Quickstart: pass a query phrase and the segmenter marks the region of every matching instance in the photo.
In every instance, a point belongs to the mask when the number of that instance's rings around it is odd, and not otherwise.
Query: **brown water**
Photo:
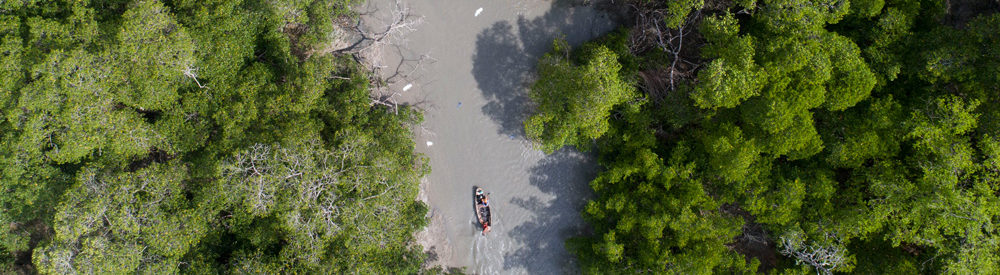
[[[547,274],[576,273],[574,260],[564,247],[565,239],[579,233],[587,227],[578,214],[591,194],[588,184],[597,169],[590,156],[570,150],[545,155],[524,138],[522,122],[528,116],[526,91],[538,57],[550,49],[554,38],[563,37],[575,45],[611,30],[613,25],[608,17],[590,7],[550,1],[425,0],[421,1],[404,1],[415,15],[423,16],[423,21],[400,47],[391,49],[396,55],[387,57],[386,64],[399,64],[399,56],[411,58],[425,54],[433,58],[433,62],[425,62],[415,70],[411,64],[403,64],[403,71],[412,72],[393,85],[399,90],[409,83],[413,86],[397,98],[423,109],[425,120],[417,131],[416,143],[419,151],[428,157],[433,171],[424,179],[421,197],[431,208],[431,225],[417,237],[431,255],[432,263],[452,267],[466,267],[468,272],[480,274]],[[491,194],[494,228],[485,236],[480,234],[472,202],[474,185]],[[387,10],[392,1],[370,0],[370,9]]]

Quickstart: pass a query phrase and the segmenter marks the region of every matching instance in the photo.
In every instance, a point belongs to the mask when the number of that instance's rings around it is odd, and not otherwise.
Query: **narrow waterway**
[[[566,1],[462,0],[403,0],[413,15],[422,17],[423,22],[388,54],[386,64],[404,64],[405,77],[395,84],[399,90],[412,85],[396,98],[424,110],[424,121],[417,130],[416,143],[419,151],[428,157],[433,171],[424,179],[421,197],[431,208],[430,226],[417,237],[431,255],[433,264],[451,267],[465,267],[468,272],[479,274],[551,274],[574,273],[576,266],[564,245],[566,238],[580,233],[586,226],[578,214],[591,194],[588,183],[597,169],[590,156],[569,150],[547,155],[536,149],[524,137],[522,122],[528,116],[526,91],[537,59],[551,48],[553,39],[563,37],[575,45],[610,31],[614,26],[606,15],[589,6],[575,5]],[[479,186],[491,194],[494,229],[484,237],[480,233],[473,208],[472,195],[474,186]],[[394,0],[370,0],[369,10],[390,10]],[[431,57],[418,65],[399,63],[399,56],[412,60],[422,55]]]

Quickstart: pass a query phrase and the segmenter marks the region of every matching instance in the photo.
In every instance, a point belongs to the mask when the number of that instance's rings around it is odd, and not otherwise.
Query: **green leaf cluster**
[[[528,137],[539,142],[542,150],[549,153],[566,145],[571,145],[585,150],[589,147],[592,140],[604,134],[608,128],[608,118],[616,104],[634,104],[637,98],[634,86],[630,85],[619,73],[622,68],[616,53],[603,46],[589,48],[579,54],[582,65],[570,59],[569,46],[565,40],[555,40],[553,51],[540,59],[538,69],[538,79],[531,87],[529,95],[539,111],[525,121],[525,129]]]

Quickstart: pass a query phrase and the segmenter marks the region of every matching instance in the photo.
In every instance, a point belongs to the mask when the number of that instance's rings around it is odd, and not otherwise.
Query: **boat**
[[[478,220],[483,231],[483,235],[490,231],[492,225],[491,220],[491,213],[489,203],[488,194],[484,193],[482,189],[476,186],[474,196],[474,202],[476,214]]]

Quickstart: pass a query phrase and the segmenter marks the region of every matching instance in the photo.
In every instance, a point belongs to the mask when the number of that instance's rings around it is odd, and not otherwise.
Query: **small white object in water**
[[[475,17],[478,17],[483,10],[483,9],[481,6],[480,8],[476,10],[475,15]]]
[[[412,88],[413,85],[412,84],[408,84],[404,86],[402,90],[405,91],[410,90],[408,89]]]
[[[427,141],[426,144],[428,147],[433,146],[434,143],[431,141]]]

